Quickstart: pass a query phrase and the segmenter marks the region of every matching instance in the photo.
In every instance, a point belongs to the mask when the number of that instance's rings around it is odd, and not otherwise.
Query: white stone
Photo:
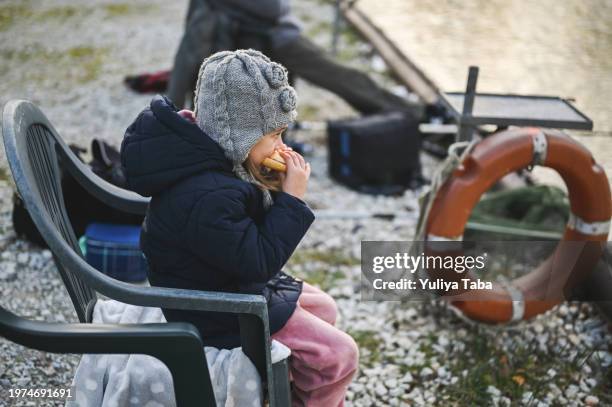
[[[536,333],[541,334],[544,330],[544,328],[542,324],[538,322],[536,323],[534,323],[533,328],[534,329]]]
[[[4,263],[0,263],[0,281],[4,280],[5,281],[9,281],[14,279],[17,277],[16,268],[16,264],[13,262],[2,262]]]
[[[449,345],[449,339],[445,336],[440,336],[438,339],[438,344],[443,347],[445,347]]]
[[[350,390],[351,388],[354,393],[361,393],[363,392],[365,387],[364,386],[363,384],[356,382],[355,382],[350,385]]]
[[[425,367],[421,370],[420,375],[422,377],[427,377],[432,376],[434,372],[431,368],[427,367]]]
[[[381,383],[379,383],[376,385],[375,392],[378,396],[382,396],[386,395],[388,391],[386,387]]]
[[[407,383],[412,383],[414,379],[411,373],[409,372],[408,372],[401,378],[402,382]]]
[[[595,396],[591,395],[588,395],[584,400],[587,406],[594,406],[599,404],[599,398]]]
[[[581,380],[579,384],[580,389],[584,392],[589,392],[590,390],[590,386],[587,384],[585,380]]]
[[[392,397],[396,398],[402,395],[405,391],[406,390],[400,387],[398,387],[396,388],[390,389],[389,393]]]
[[[438,367],[436,374],[441,378],[443,378],[450,374],[445,368],[446,367],[440,367],[439,369]]]
[[[572,384],[573,385],[568,386],[568,387],[565,392],[566,397],[570,398],[570,399],[575,397],[579,390],[579,389],[577,386]]]
[[[398,381],[395,379],[389,379],[384,382],[384,384],[388,389],[392,389],[397,387],[398,385]]]
[[[29,254],[27,253],[19,253],[17,256],[17,263],[20,264],[27,264],[29,260]]]
[[[529,391],[526,391],[521,398],[521,401],[524,403],[529,403],[529,402],[533,396],[533,393]]]
[[[560,389],[556,384],[552,383],[549,387],[550,388],[553,395],[558,398],[558,397],[562,395],[562,391]]]

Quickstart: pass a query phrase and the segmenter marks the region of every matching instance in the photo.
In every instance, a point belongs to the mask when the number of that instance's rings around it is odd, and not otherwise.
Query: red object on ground
[[[170,70],[163,70],[152,73],[147,73],[131,76],[125,76],[124,82],[127,87],[138,93],[158,93],[166,91],[170,75]]]

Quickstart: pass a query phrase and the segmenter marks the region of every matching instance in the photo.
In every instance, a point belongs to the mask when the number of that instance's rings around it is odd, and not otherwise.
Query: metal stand
[[[568,100],[557,97],[530,95],[476,93],[476,88],[479,68],[470,65],[465,93],[442,93],[440,100],[447,110],[453,116],[458,128],[456,135],[456,141],[470,141],[480,125],[495,125],[502,128],[510,126],[529,126],[562,129],[592,130],[593,126],[591,119],[574,107]]]
[[[466,89],[463,107],[462,114],[458,121],[458,130],[456,138],[456,141],[468,141],[472,140],[476,127],[472,124],[470,124],[470,119],[472,118],[472,114],[474,103],[479,68],[475,66],[470,66],[469,69]]]

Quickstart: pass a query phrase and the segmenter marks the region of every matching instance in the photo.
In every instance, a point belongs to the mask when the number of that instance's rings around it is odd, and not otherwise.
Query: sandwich
[[[275,150],[273,154],[269,157],[265,158],[261,164],[272,170],[282,172],[286,172],[286,165],[284,160],[280,154],[278,150]]]

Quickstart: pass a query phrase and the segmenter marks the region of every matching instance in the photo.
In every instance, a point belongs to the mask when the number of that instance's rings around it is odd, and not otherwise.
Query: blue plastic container
[[[85,249],[84,254],[87,262],[98,270],[118,280],[129,282],[141,282],[147,278],[147,265],[145,257],[139,247],[140,226],[93,223],[87,226],[81,247]]]

